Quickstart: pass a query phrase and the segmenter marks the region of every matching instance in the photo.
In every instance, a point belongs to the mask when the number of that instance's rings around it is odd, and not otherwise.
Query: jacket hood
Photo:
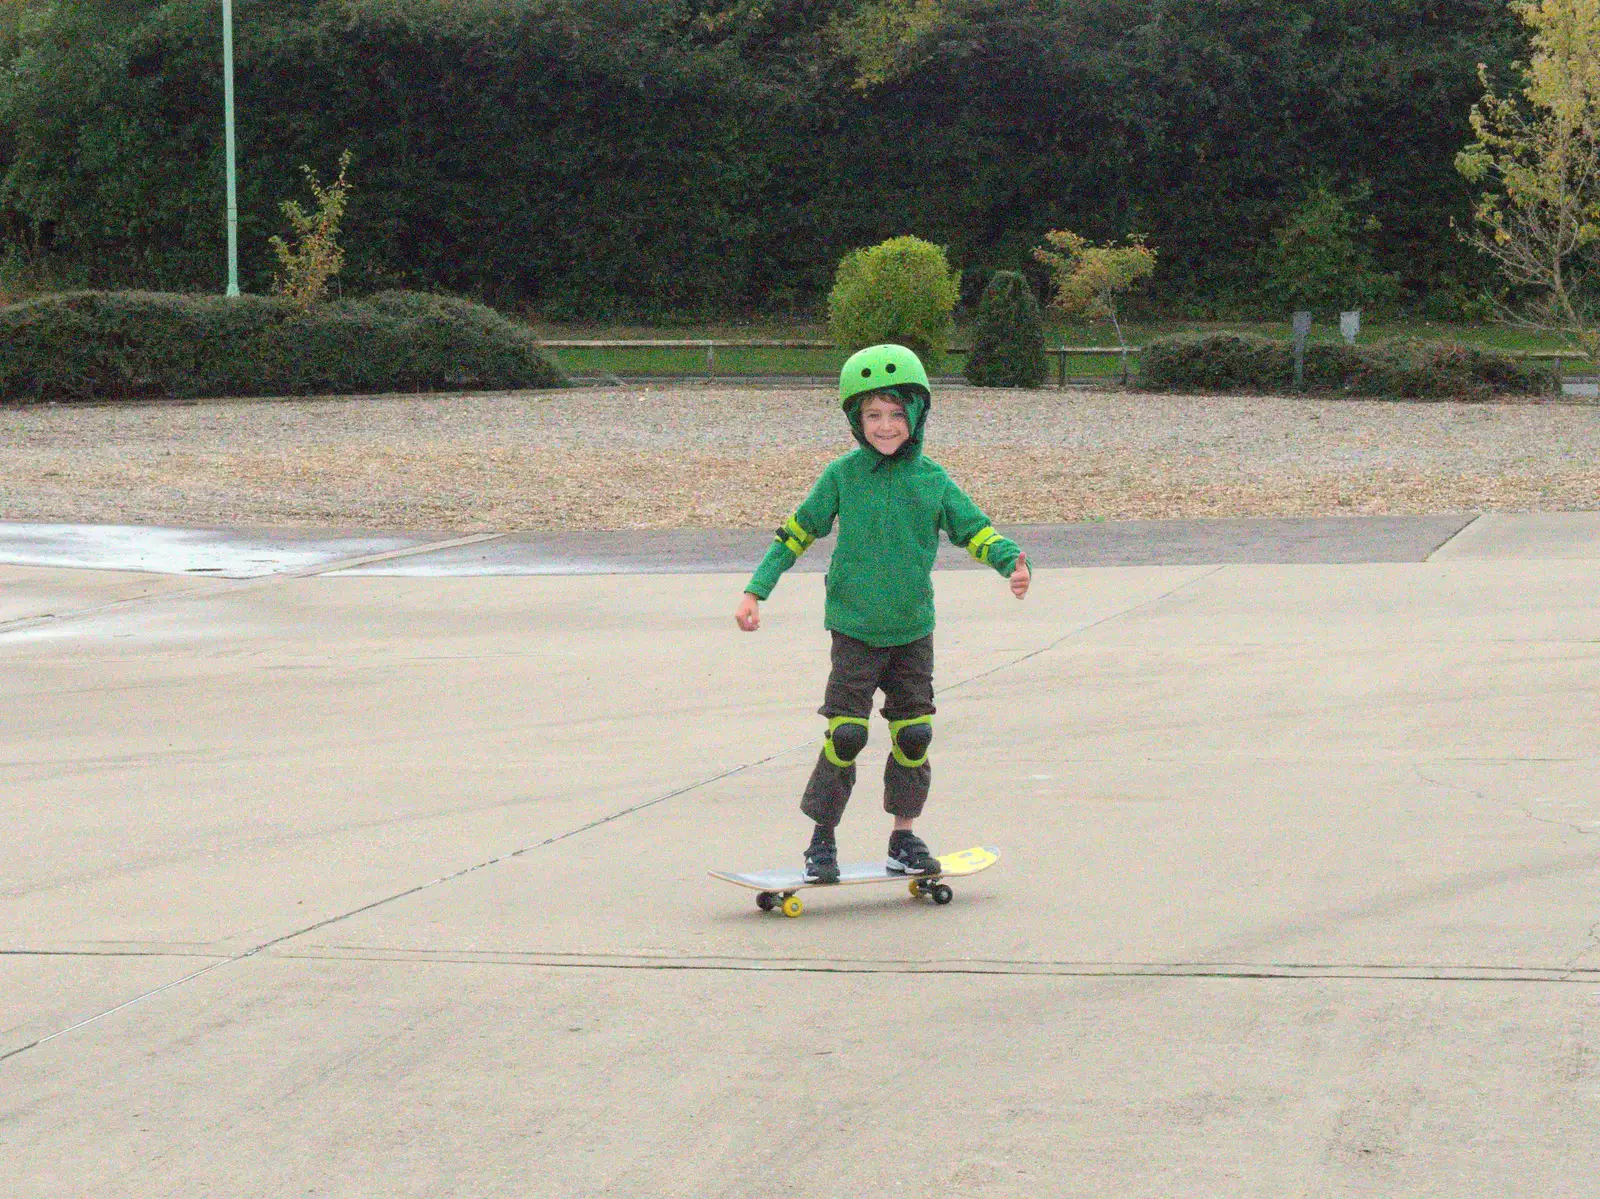
[[[931,394],[916,385],[896,385],[854,395],[842,405],[856,440],[862,447],[878,458],[878,464],[891,459],[876,449],[865,436],[861,418],[861,410],[864,403],[875,395],[889,394],[905,406],[910,435],[891,458],[898,460],[913,458],[921,454],[925,425],[931,409]]]

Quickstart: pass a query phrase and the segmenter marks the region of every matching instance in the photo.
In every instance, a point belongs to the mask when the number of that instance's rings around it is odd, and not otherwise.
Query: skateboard
[[[939,857],[940,870],[935,874],[918,875],[890,872],[881,861],[840,865],[840,879],[835,883],[807,882],[799,868],[739,873],[710,870],[710,876],[759,892],[756,897],[757,906],[764,912],[780,909],[786,917],[799,917],[805,908],[797,892],[805,889],[888,882],[906,883],[912,898],[927,898],[941,906],[952,902],[953,891],[943,879],[973,875],[999,861],[1000,851],[993,847],[974,847]]]

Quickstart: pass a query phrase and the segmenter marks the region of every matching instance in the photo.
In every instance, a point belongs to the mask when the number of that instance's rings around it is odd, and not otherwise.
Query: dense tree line
[[[1504,0],[944,0],[933,18],[868,52],[848,36],[851,18],[895,0],[235,0],[242,269],[246,290],[265,290],[273,269],[266,238],[286,228],[277,202],[303,192],[299,163],[332,175],[341,150],[352,150],[346,288],[435,287],[558,316],[772,310],[815,305],[846,250],[906,232],[943,244],[977,289],[990,269],[1023,268],[1046,227],[1070,227],[1098,240],[1143,231],[1160,253],[1159,299],[1195,310],[1248,307],[1262,297],[1261,245],[1314,185],[1369,190],[1378,265],[1399,275],[1409,302],[1444,309],[1476,293],[1487,275],[1448,225],[1471,211],[1469,189],[1452,168],[1483,61],[1502,79],[1523,46]],[[219,289],[224,250],[219,0],[0,0],[0,200],[6,236],[99,286]]]

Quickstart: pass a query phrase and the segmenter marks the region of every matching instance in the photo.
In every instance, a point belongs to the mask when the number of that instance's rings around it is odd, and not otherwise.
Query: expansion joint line
[[[227,956],[193,972],[26,1044],[0,1054],[1,1062],[47,1043],[221,968],[249,959],[284,943],[390,904],[578,835],[795,751],[790,749],[730,769],[537,842],[480,862],[281,935],[256,945],[245,951]]]

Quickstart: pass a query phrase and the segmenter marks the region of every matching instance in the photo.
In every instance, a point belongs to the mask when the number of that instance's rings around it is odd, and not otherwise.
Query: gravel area
[[[514,394],[0,408],[0,519],[248,526],[305,526],[446,530],[770,526],[793,508],[826,462],[854,446],[829,390],[695,384]],[[998,522],[1600,508],[1600,405],[1570,403],[1421,403],[1139,394],[1109,390],[1021,391],[939,388],[929,426],[927,448]]]

